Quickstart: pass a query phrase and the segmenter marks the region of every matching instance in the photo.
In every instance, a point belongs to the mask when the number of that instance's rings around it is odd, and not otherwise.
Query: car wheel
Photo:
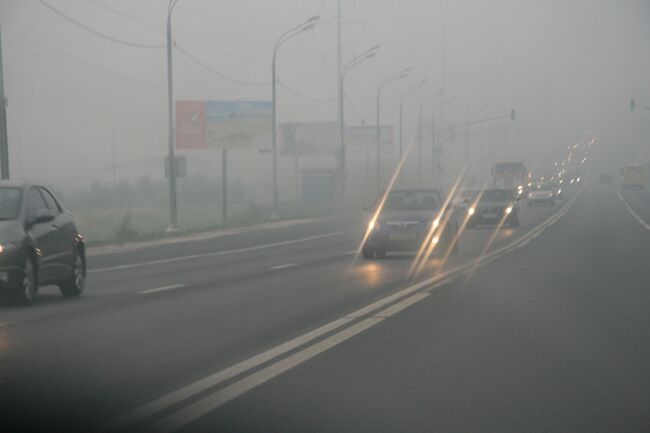
[[[38,279],[37,270],[34,259],[28,256],[22,269],[20,283],[14,293],[16,301],[22,304],[27,305],[31,304],[37,292],[38,284]]]
[[[60,285],[61,294],[66,297],[77,297],[81,295],[85,287],[86,269],[83,254],[78,250],[74,253],[72,273],[68,280]]]
[[[375,252],[369,249],[364,246],[362,249],[362,255],[364,259],[369,260],[374,259],[375,255]]]

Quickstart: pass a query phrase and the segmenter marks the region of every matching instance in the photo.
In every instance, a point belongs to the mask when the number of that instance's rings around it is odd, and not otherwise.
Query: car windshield
[[[488,202],[499,203],[504,203],[511,202],[513,199],[512,195],[509,191],[505,190],[485,190],[481,196],[480,203]]]
[[[15,219],[18,215],[20,208],[22,192],[20,188],[8,187],[0,187],[0,220],[8,220]]]
[[[384,206],[384,210],[400,210],[404,211],[411,210],[437,210],[440,206],[438,196],[435,192],[423,191],[394,191],[389,194]]]

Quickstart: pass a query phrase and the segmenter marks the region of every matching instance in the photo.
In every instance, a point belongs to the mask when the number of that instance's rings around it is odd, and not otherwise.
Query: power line
[[[54,13],[71,23],[101,38],[117,43],[128,46],[140,48],[164,48],[165,44],[144,44],[118,39],[100,32],[78,21],[62,12],[43,0],[36,0]]]
[[[279,81],[280,86],[282,87],[290,93],[297,97],[311,102],[318,103],[330,103],[334,102],[338,100],[338,98],[318,98],[306,95],[293,89],[287,85],[283,82]]]
[[[72,60],[76,62],[82,63],[120,78],[140,84],[159,88],[163,85],[144,80],[97,65],[84,59],[77,57],[63,51],[52,48],[35,39],[15,31],[14,29],[9,29],[11,35],[21,37],[46,50],[47,53],[52,60],[59,61]],[[18,46],[20,50],[34,55],[38,57],[43,58],[43,54],[36,54],[25,48]],[[52,56],[52,53],[56,53],[61,57]]]
[[[53,39],[58,40],[72,47],[74,47],[96,55],[101,54],[114,57],[133,62],[144,64],[150,66],[154,64],[153,62],[144,60],[140,58],[135,58],[114,53],[109,51],[88,47],[50,33],[37,30],[20,22],[14,20],[3,18],[6,22],[20,26],[20,28],[9,25],[4,25],[4,27],[18,34],[22,35],[18,30],[22,30],[47,37],[49,39]]]
[[[259,82],[240,80],[236,78],[229,76],[217,71],[202,61],[195,57],[186,50],[177,44],[176,43],[175,48],[189,59],[202,68],[207,71],[227,81],[242,85],[255,86],[269,86],[272,84],[269,82]]]

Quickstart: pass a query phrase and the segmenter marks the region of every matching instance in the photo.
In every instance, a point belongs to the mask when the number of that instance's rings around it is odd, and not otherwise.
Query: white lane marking
[[[186,284],[175,284],[173,285],[165,286],[161,287],[144,290],[138,292],[139,294],[144,295],[158,293],[167,291],[186,287]]]
[[[629,212],[645,229],[650,230],[650,225],[643,220],[631,207],[624,198],[621,193],[617,190],[616,193],[625,206]]]
[[[144,420],[224,382],[268,362],[356,320],[369,315],[387,305],[402,298],[413,299],[407,296],[425,289],[429,289],[446,284],[454,276],[470,269],[477,263],[482,266],[518,248],[527,244],[560,218],[572,207],[576,200],[580,190],[555,214],[510,244],[475,260],[422,281],[378,300],[371,304],[284,343],[216,373],[206,377],[160,397],[133,410],[115,419],[107,425],[107,431],[122,430],[128,426]],[[364,319],[378,322],[384,319],[381,312],[375,316]],[[377,323],[366,322],[367,326],[357,334]],[[237,384],[253,375],[241,379]],[[175,415],[170,415],[167,420]],[[348,328],[340,333],[352,328]]]
[[[430,293],[417,293],[381,311],[376,315],[365,319],[333,335],[256,372],[235,382],[220,390],[203,398],[164,418],[152,425],[144,431],[154,433],[171,433],[204,416],[226,403],[262,384],[336,346],[355,336],[416,303],[430,296]]]
[[[297,266],[299,264],[297,263],[290,263],[286,264],[273,266],[268,269],[272,270],[278,270],[285,269]]]
[[[335,232],[279,242],[237,249],[213,252],[214,253],[197,254],[175,257],[167,259],[163,259],[115,266],[103,268],[93,269],[89,270],[88,273],[96,273],[135,268],[139,267],[163,264],[218,256],[254,251],[304,242],[336,236],[344,233],[342,232]]]
[[[360,252],[357,250],[352,250],[354,251],[349,251],[344,253],[344,255],[354,255]]]
[[[120,430],[130,425],[171,407],[191,397],[232,378],[310,342],[347,324],[357,319],[380,309],[396,300],[420,290],[438,281],[443,285],[447,280],[448,274],[456,270],[452,270],[411,286],[384,298],[313,330],[241,362],[160,397],[117,418],[109,424],[107,431]]]

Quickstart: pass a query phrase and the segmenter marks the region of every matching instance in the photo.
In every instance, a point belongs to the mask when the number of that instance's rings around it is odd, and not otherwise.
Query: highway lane
[[[20,309],[3,305],[1,322],[0,369],[3,381],[0,407],[12,408],[9,418],[22,423],[26,432],[42,424],[67,425],[67,431],[80,430],[133,408],[162,394],[273,347],[398,290],[413,257],[403,256],[376,262],[361,261],[349,268],[361,236],[363,217],[357,216],[340,220],[302,224],[277,232],[271,230],[250,234],[244,241],[238,235],[199,242],[194,251],[189,242],[178,248],[165,244],[163,252],[136,251],[91,262],[91,270],[114,267],[118,269],[91,273],[87,294],[78,301],[61,301],[59,296],[44,294],[32,309]],[[492,249],[507,244],[533,228],[556,210],[557,208],[522,209],[522,228],[501,230]],[[461,239],[461,253],[448,263],[449,268],[467,262],[482,252],[493,229],[470,230]],[[189,255],[203,256],[125,268],[121,266]],[[310,237],[315,239],[262,248],[255,247]],[[423,277],[435,271],[440,260],[432,259]],[[38,408],[39,418],[29,417],[34,407]],[[142,293],[160,287],[168,290]],[[214,254],[223,251],[236,251],[226,254]]]
[[[650,430],[650,381],[648,333],[650,326],[650,247],[650,234],[630,216],[612,188],[592,185],[578,200],[574,208],[542,235],[513,254],[509,254],[480,269],[467,281],[464,277],[440,287],[409,308],[382,321],[370,329],[194,420],[201,406],[217,405],[220,389],[169,416],[168,421],[190,422],[180,431],[195,432],[385,432],[408,431],[473,432],[637,432]]]

